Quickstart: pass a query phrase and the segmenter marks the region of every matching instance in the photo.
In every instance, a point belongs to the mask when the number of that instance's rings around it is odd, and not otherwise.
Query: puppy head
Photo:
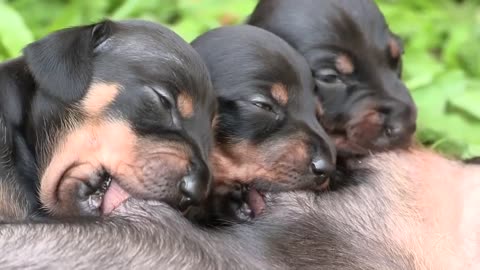
[[[207,164],[209,149],[212,144],[211,123],[216,106],[215,99],[206,67],[193,49],[174,33],[159,25],[142,21],[130,21],[116,22],[106,21],[97,24],[63,30],[52,34],[30,45],[24,50],[25,60],[38,88],[33,98],[29,122],[29,140],[34,146],[40,174],[40,201],[54,215],[66,216],[107,214],[130,196],[152,200],[162,200],[174,206],[186,207],[192,204],[197,204],[206,197],[210,184],[210,174]]]
[[[328,133],[332,135],[340,153],[364,154],[369,151],[380,151],[409,145],[416,126],[416,108],[407,88],[401,80],[401,56],[403,52],[401,41],[390,32],[384,18],[372,0],[335,0],[321,1],[303,0],[299,1],[277,0],[262,0],[259,4],[250,19],[249,23],[266,29],[278,35],[286,40],[305,56],[310,65],[315,78],[317,94],[322,106],[319,117]]]
[[[192,44],[204,59],[209,69],[219,101],[219,110],[215,128],[216,144],[212,157],[215,180],[222,183],[230,183],[236,181],[246,184],[251,184],[260,189],[275,190],[308,189],[317,189],[322,187],[334,167],[336,153],[327,135],[316,119],[315,112],[316,108],[313,90],[313,81],[306,61],[280,38],[259,28],[248,26],[236,26],[213,30],[196,39]]]

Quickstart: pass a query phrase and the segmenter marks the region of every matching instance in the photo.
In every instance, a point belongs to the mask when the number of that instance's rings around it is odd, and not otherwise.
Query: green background
[[[397,0],[377,0],[392,29],[405,39],[406,46],[404,78],[412,93],[419,108],[418,138],[426,145],[433,148],[458,157],[469,157],[480,153],[480,0]],[[253,10],[256,0],[74,0],[52,0],[48,1],[32,0],[0,0],[0,60],[18,56],[25,45],[55,30],[70,26],[95,22],[105,18],[117,19],[140,18],[161,22],[168,25],[188,41],[207,30],[222,25],[240,23]]]

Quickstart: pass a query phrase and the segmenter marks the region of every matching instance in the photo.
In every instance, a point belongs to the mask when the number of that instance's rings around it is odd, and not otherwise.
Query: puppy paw
[[[253,213],[247,202],[248,188],[244,185],[237,183],[229,185],[220,185],[215,188],[204,206],[190,209],[186,216],[195,223],[206,226],[220,226],[229,225],[246,222],[251,220],[253,216]]]
[[[229,215],[231,219],[238,222],[244,222],[249,221],[253,218],[253,214],[252,210],[248,204],[247,201],[248,192],[248,188],[244,185],[239,184],[235,184],[230,192],[224,195],[223,200],[218,203],[225,203],[227,210],[224,214],[227,218]]]

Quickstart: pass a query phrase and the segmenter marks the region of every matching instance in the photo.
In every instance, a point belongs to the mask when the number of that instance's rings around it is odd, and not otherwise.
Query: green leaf
[[[0,41],[7,54],[7,57],[15,57],[19,55],[24,47],[29,43],[33,42],[34,38],[32,33],[25,23],[21,15],[13,8],[4,2],[0,2]]]
[[[462,158],[465,159],[476,157],[479,157],[480,155],[480,144],[473,144],[469,145],[467,150],[463,153]]]
[[[76,0],[70,2],[70,4],[64,8],[62,12],[56,17],[54,21],[51,22],[48,28],[48,32],[56,31],[63,28],[67,27],[71,27],[82,23],[82,15],[83,11],[80,2]]]
[[[178,23],[172,26],[171,25],[171,29],[177,33],[188,42],[190,42],[194,40],[200,34],[208,29],[205,25],[199,24],[194,20],[183,20]]]
[[[127,0],[114,11],[111,17],[117,20],[121,19],[136,18],[146,18],[148,17],[157,21],[162,21],[167,22],[176,13],[177,7],[177,0],[164,0],[160,1],[156,0]]]
[[[405,81],[408,87],[413,90],[426,86],[432,83],[436,76],[446,69],[446,68],[442,63],[438,61],[432,56],[424,51],[420,50],[411,50],[407,49],[404,59],[404,75]]]
[[[466,23],[456,25],[456,30],[449,33],[449,37],[444,46],[443,53],[443,58],[446,64],[453,66],[458,67],[459,65],[458,53],[464,48],[464,44],[468,41],[471,36],[472,29],[471,27],[471,23],[464,22]]]
[[[443,152],[460,156],[467,150],[468,143],[474,143],[480,139],[476,134],[480,134],[480,123],[472,123],[469,119],[465,119],[464,115],[449,111],[448,108],[449,100],[465,93],[468,83],[464,73],[460,70],[453,71],[445,72],[438,75],[431,84],[417,89],[417,90],[411,93],[418,107],[418,135],[421,141],[435,145],[435,149]]]
[[[480,89],[474,89],[476,90],[471,90],[464,93],[456,97],[449,100],[450,104],[455,108],[465,113],[479,121],[480,121]],[[479,132],[479,136],[480,138],[480,134]]]

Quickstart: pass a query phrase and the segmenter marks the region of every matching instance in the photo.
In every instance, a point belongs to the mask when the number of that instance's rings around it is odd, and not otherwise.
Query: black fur
[[[204,60],[210,72],[219,103],[218,113],[215,130],[216,147],[213,158],[213,167],[226,167],[214,157],[221,156],[225,159],[231,159],[234,165],[219,170],[242,171],[245,163],[258,163],[261,171],[268,171],[263,174],[252,169],[247,172],[251,176],[236,175],[239,179],[220,179],[221,175],[216,177],[217,182],[237,181],[259,191],[312,190],[318,189],[334,171],[336,155],[333,143],[316,119],[316,103],[314,95],[314,84],[307,62],[282,39],[260,28],[245,25],[241,26],[225,27],[212,30],[195,39],[192,44]],[[241,188],[235,187],[231,199],[238,202],[243,197]],[[222,200],[213,204],[214,209],[228,207],[228,203]],[[297,148],[305,152],[305,157],[298,157],[298,163],[294,160]],[[275,86],[284,90],[276,89],[286,95],[275,98]],[[247,145],[237,150],[236,145]],[[256,153],[244,153],[250,151]]]
[[[7,130],[1,139],[9,150],[9,159],[18,174],[16,181],[24,186],[32,205],[38,204],[39,182],[64,135],[75,130],[75,125],[88,120],[89,116],[79,109],[81,102],[94,83],[104,82],[117,85],[121,89],[105,113],[107,119],[127,122],[138,139],[154,144],[160,142],[175,143],[186,149],[190,156],[188,182],[180,192],[175,182],[160,190],[169,192],[171,198],[177,198],[183,192],[186,198],[196,204],[205,197],[210,185],[210,175],[207,161],[212,142],[211,122],[216,108],[216,103],[207,69],[196,52],[176,34],[157,24],[144,21],[104,21],[96,24],[65,29],[51,34],[27,46],[22,57],[0,64],[0,116]],[[191,98],[193,112],[191,117],[181,117],[175,101],[181,91]],[[161,199],[163,195],[156,194],[155,187],[151,187],[148,196],[137,191],[135,195]],[[154,95],[154,89],[161,89],[171,98],[164,103],[164,97]],[[1,204],[9,204],[1,200]]]
[[[379,151],[408,146],[416,126],[416,108],[408,91],[401,79],[402,62],[401,57],[403,50],[400,39],[390,31],[383,17],[373,0],[302,0],[298,1],[282,0],[261,0],[250,17],[248,23],[268,30],[283,38],[303,55],[307,60],[315,78],[317,94],[324,107],[319,117],[327,131],[335,140],[340,156],[361,155],[374,151]],[[390,50],[390,42],[394,47],[394,58]],[[344,64],[343,69],[338,65],[339,61]]]

